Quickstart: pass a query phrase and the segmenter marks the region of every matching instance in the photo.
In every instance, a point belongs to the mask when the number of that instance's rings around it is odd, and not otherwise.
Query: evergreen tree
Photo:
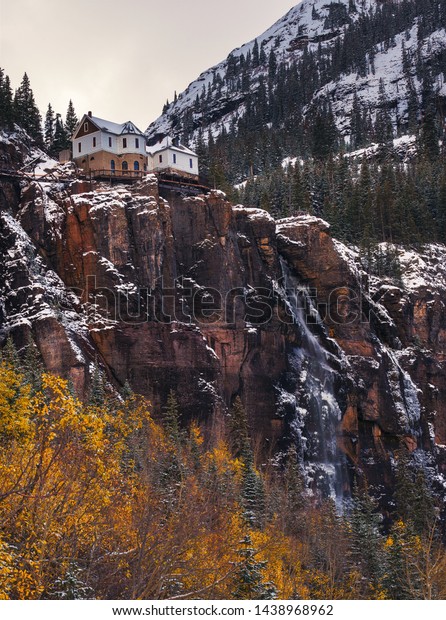
[[[365,133],[364,120],[361,106],[356,91],[353,98],[351,118],[351,144],[352,150],[358,149],[365,145]]]
[[[182,434],[180,426],[180,416],[179,407],[176,395],[174,391],[170,389],[168,396],[166,405],[163,410],[163,422],[167,434],[174,443],[179,443],[182,438]]]
[[[79,121],[77,116],[71,99],[70,99],[66,115],[65,123],[64,127],[69,139],[70,139]]]
[[[53,145],[54,137],[54,128],[55,118],[53,110],[51,104],[48,104],[48,108],[46,113],[44,127],[44,139],[47,150],[51,150]]]
[[[1,360],[9,364],[17,371],[21,370],[21,362],[18,353],[11,335],[8,335],[5,345],[1,351]]]
[[[0,67],[0,127],[11,129],[13,125],[14,121],[13,98],[9,77],[5,74],[3,69]]]
[[[421,148],[423,154],[433,162],[439,157],[439,140],[436,115],[436,105],[434,96],[432,76],[430,71],[426,71],[423,82],[422,99],[423,113],[420,136]]]
[[[269,56],[268,67],[268,71],[269,79],[273,81],[276,76],[277,70],[277,61],[276,56],[273,49],[271,49]]]
[[[89,404],[96,407],[100,407],[104,405],[106,400],[105,381],[102,371],[99,368],[97,360],[96,360],[94,365],[89,392]]]
[[[392,120],[389,111],[389,105],[383,78],[380,78],[379,89],[379,95],[378,110],[376,118],[375,129],[376,138],[377,142],[385,144],[393,139],[393,129]]]
[[[392,600],[406,600],[412,598],[406,574],[406,565],[404,555],[404,533],[400,523],[397,523],[392,529],[391,535],[387,539],[385,549],[384,574],[382,582],[387,594],[387,597]]]
[[[381,586],[383,574],[383,561],[382,538],[379,530],[382,518],[378,511],[378,507],[376,501],[371,497],[367,491],[359,491],[356,486],[352,499],[353,503],[353,508],[350,517],[350,521],[352,541],[352,547],[351,551],[354,562],[360,567],[360,571],[368,580],[374,592],[377,592]]]
[[[41,127],[41,117],[38,109],[36,105],[34,97],[27,74],[25,73],[21,83],[14,96],[14,115],[17,123],[27,131],[31,138],[33,138],[37,145],[43,146],[43,137]]]
[[[259,47],[257,39],[255,39],[252,54],[252,67],[255,68],[259,66],[260,59],[259,56]]]
[[[296,449],[293,445],[288,451],[283,477],[285,496],[285,504],[284,508],[287,519],[286,524],[287,531],[296,536],[302,529],[305,517],[303,512],[304,504],[304,499],[305,485],[301,469],[298,462],[298,457]]]
[[[261,573],[265,568],[268,562],[256,560],[257,551],[252,545],[252,539],[248,534],[240,542],[240,546],[238,553],[240,559],[237,563],[233,580],[234,583],[231,598],[238,600],[271,600],[276,598],[276,588],[274,584],[269,582],[265,582]]]
[[[421,535],[426,532],[430,532],[431,528],[437,522],[437,516],[433,496],[426,479],[425,472],[420,468],[413,468],[409,456],[405,450],[399,452],[396,470],[395,491],[396,509],[398,517],[417,535]]]
[[[289,169],[288,176],[290,177],[291,205],[291,211],[293,215],[299,212],[304,211],[305,207],[305,189],[303,183],[300,164],[297,160],[292,168]]]
[[[123,399],[126,400],[131,398],[134,394],[134,393],[127,379],[126,380],[124,384],[120,390],[120,394]]]
[[[70,147],[70,141],[65,128],[62,122],[60,114],[56,115],[55,127],[54,138],[52,146],[52,154],[57,156],[59,152]]]
[[[437,237],[440,242],[444,242],[446,239],[446,172],[444,169],[440,177],[440,181],[438,197],[438,203],[436,216],[437,222]]]
[[[332,111],[330,106],[324,106],[316,111],[312,125],[312,137],[311,135],[312,153],[316,159],[326,159],[335,151],[337,135],[337,130]]]
[[[408,81],[407,112],[407,121],[408,131],[411,133],[415,133],[418,128],[418,119],[419,107],[417,94],[412,80],[410,78]]]
[[[251,446],[250,443],[248,427],[248,422],[245,410],[239,396],[237,396],[231,409],[229,415],[229,420],[230,440],[233,453],[235,457],[248,458],[252,460]]]
[[[241,501],[243,508],[243,516],[249,526],[255,528],[261,528],[263,524],[265,516],[265,492],[262,477],[255,469],[252,458],[248,457],[244,463],[244,468],[241,493]]]
[[[50,600],[90,600],[94,598],[94,590],[85,584],[85,577],[83,574],[84,571],[75,563],[70,563],[63,577],[58,577],[51,586],[49,596]]]
[[[396,599],[421,599],[432,598],[435,594],[435,574],[442,542],[438,529],[438,516],[434,497],[428,484],[424,470],[413,462],[405,449],[396,453],[397,459],[395,489],[396,511],[394,515],[395,520],[390,532],[386,547],[386,577],[385,584],[390,596]]]
[[[42,375],[44,368],[40,354],[31,334],[29,334],[22,365],[25,382],[31,386],[32,392],[36,393],[42,388]]]

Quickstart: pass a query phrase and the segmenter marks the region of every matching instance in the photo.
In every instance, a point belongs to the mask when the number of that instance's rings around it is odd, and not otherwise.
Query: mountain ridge
[[[341,0],[329,3],[324,0],[303,0],[257,38],[231,51],[226,59],[205,71],[180,94],[146,130],[149,142],[169,133],[177,134],[196,145],[202,135],[206,141],[211,133],[214,139],[224,131],[234,131],[249,111],[250,99],[255,99],[265,85],[269,100],[281,97],[274,79],[282,69],[289,70],[298,63],[297,71],[310,70],[309,93],[295,92],[294,99],[303,99],[295,113],[295,122],[310,118],[319,103],[331,104],[337,127],[348,145],[353,123],[353,93],[357,95],[360,104],[375,117],[384,104],[380,87],[382,83],[395,134],[401,133],[408,121],[409,107],[415,98],[418,117],[424,107],[421,66],[430,65],[433,90],[441,97],[446,96],[444,77],[446,45],[444,7],[428,1],[424,5],[416,0],[363,1]],[[346,64],[342,61],[343,45],[355,48]],[[271,127],[280,126],[273,118],[268,118]],[[382,35],[369,31],[377,28],[382,29]],[[256,45],[261,59],[254,59]]]

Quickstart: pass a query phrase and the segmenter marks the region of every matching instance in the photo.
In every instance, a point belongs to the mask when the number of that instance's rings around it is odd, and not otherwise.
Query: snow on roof
[[[130,121],[120,124],[105,120],[98,117],[93,116],[89,117],[86,115],[95,124],[101,129],[105,131],[116,135],[129,134],[136,134],[145,135]]]
[[[164,150],[168,149],[184,153],[188,155],[197,156],[197,154],[182,144],[181,143],[173,144],[173,140],[167,135],[162,141],[150,146],[146,146],[146,152],[152,155]]]

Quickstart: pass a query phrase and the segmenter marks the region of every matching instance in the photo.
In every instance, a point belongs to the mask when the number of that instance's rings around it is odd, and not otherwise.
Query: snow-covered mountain
[[[209,130],[215,138],[224,130],[231,131],[249,111],[253,100],[264,89],[270,108],[275,98],[284,100],[279,81],[282,75],[287,93],[299,102],[298,117],[311,120],[315,106],[330,105],[337,128],[345,136],[350,136],[355,106],[360,106],[363,114],[368,113],[374,123],[377,112],[385,106],[389,111],[395,134],[408,132],[398,130],[408,124],[412,105],[415,117],[423,114],[423,90],[426,86],[425,68],[429,73],[429,88],[436,95],[446,98],[444,79],[446,59],[445,3],[426,0],[303,0],[257,38],[232,51],[224,61],[202,73],[174,102],[165,107],[164,113],[147,128],[147,136],[152,142],[169,133],[180,134],[194,144],[202,131],[206,140]],[[290,81],[294,70],[302,80],[294,85]],[[274,118],[268,117],[266,124],[274,125]]]

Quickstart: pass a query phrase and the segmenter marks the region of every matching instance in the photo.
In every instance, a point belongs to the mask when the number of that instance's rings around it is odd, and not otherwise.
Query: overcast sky
[[[225,58],[231,50],[256,37],[286,13],[298,0],[166,0],[158,2],[153,0],[0,0],[0,65],[10,77],[13,89],[17,88],[26,70],[37,102],[43,115],[49,103],[65,117],[68,101],[72,99],[78,116],[90,110],[97,116],[117,122],[131,120],[143,130],[159,115],[167,98],[171,101],[175,90],[179,93],[203,71]]]

